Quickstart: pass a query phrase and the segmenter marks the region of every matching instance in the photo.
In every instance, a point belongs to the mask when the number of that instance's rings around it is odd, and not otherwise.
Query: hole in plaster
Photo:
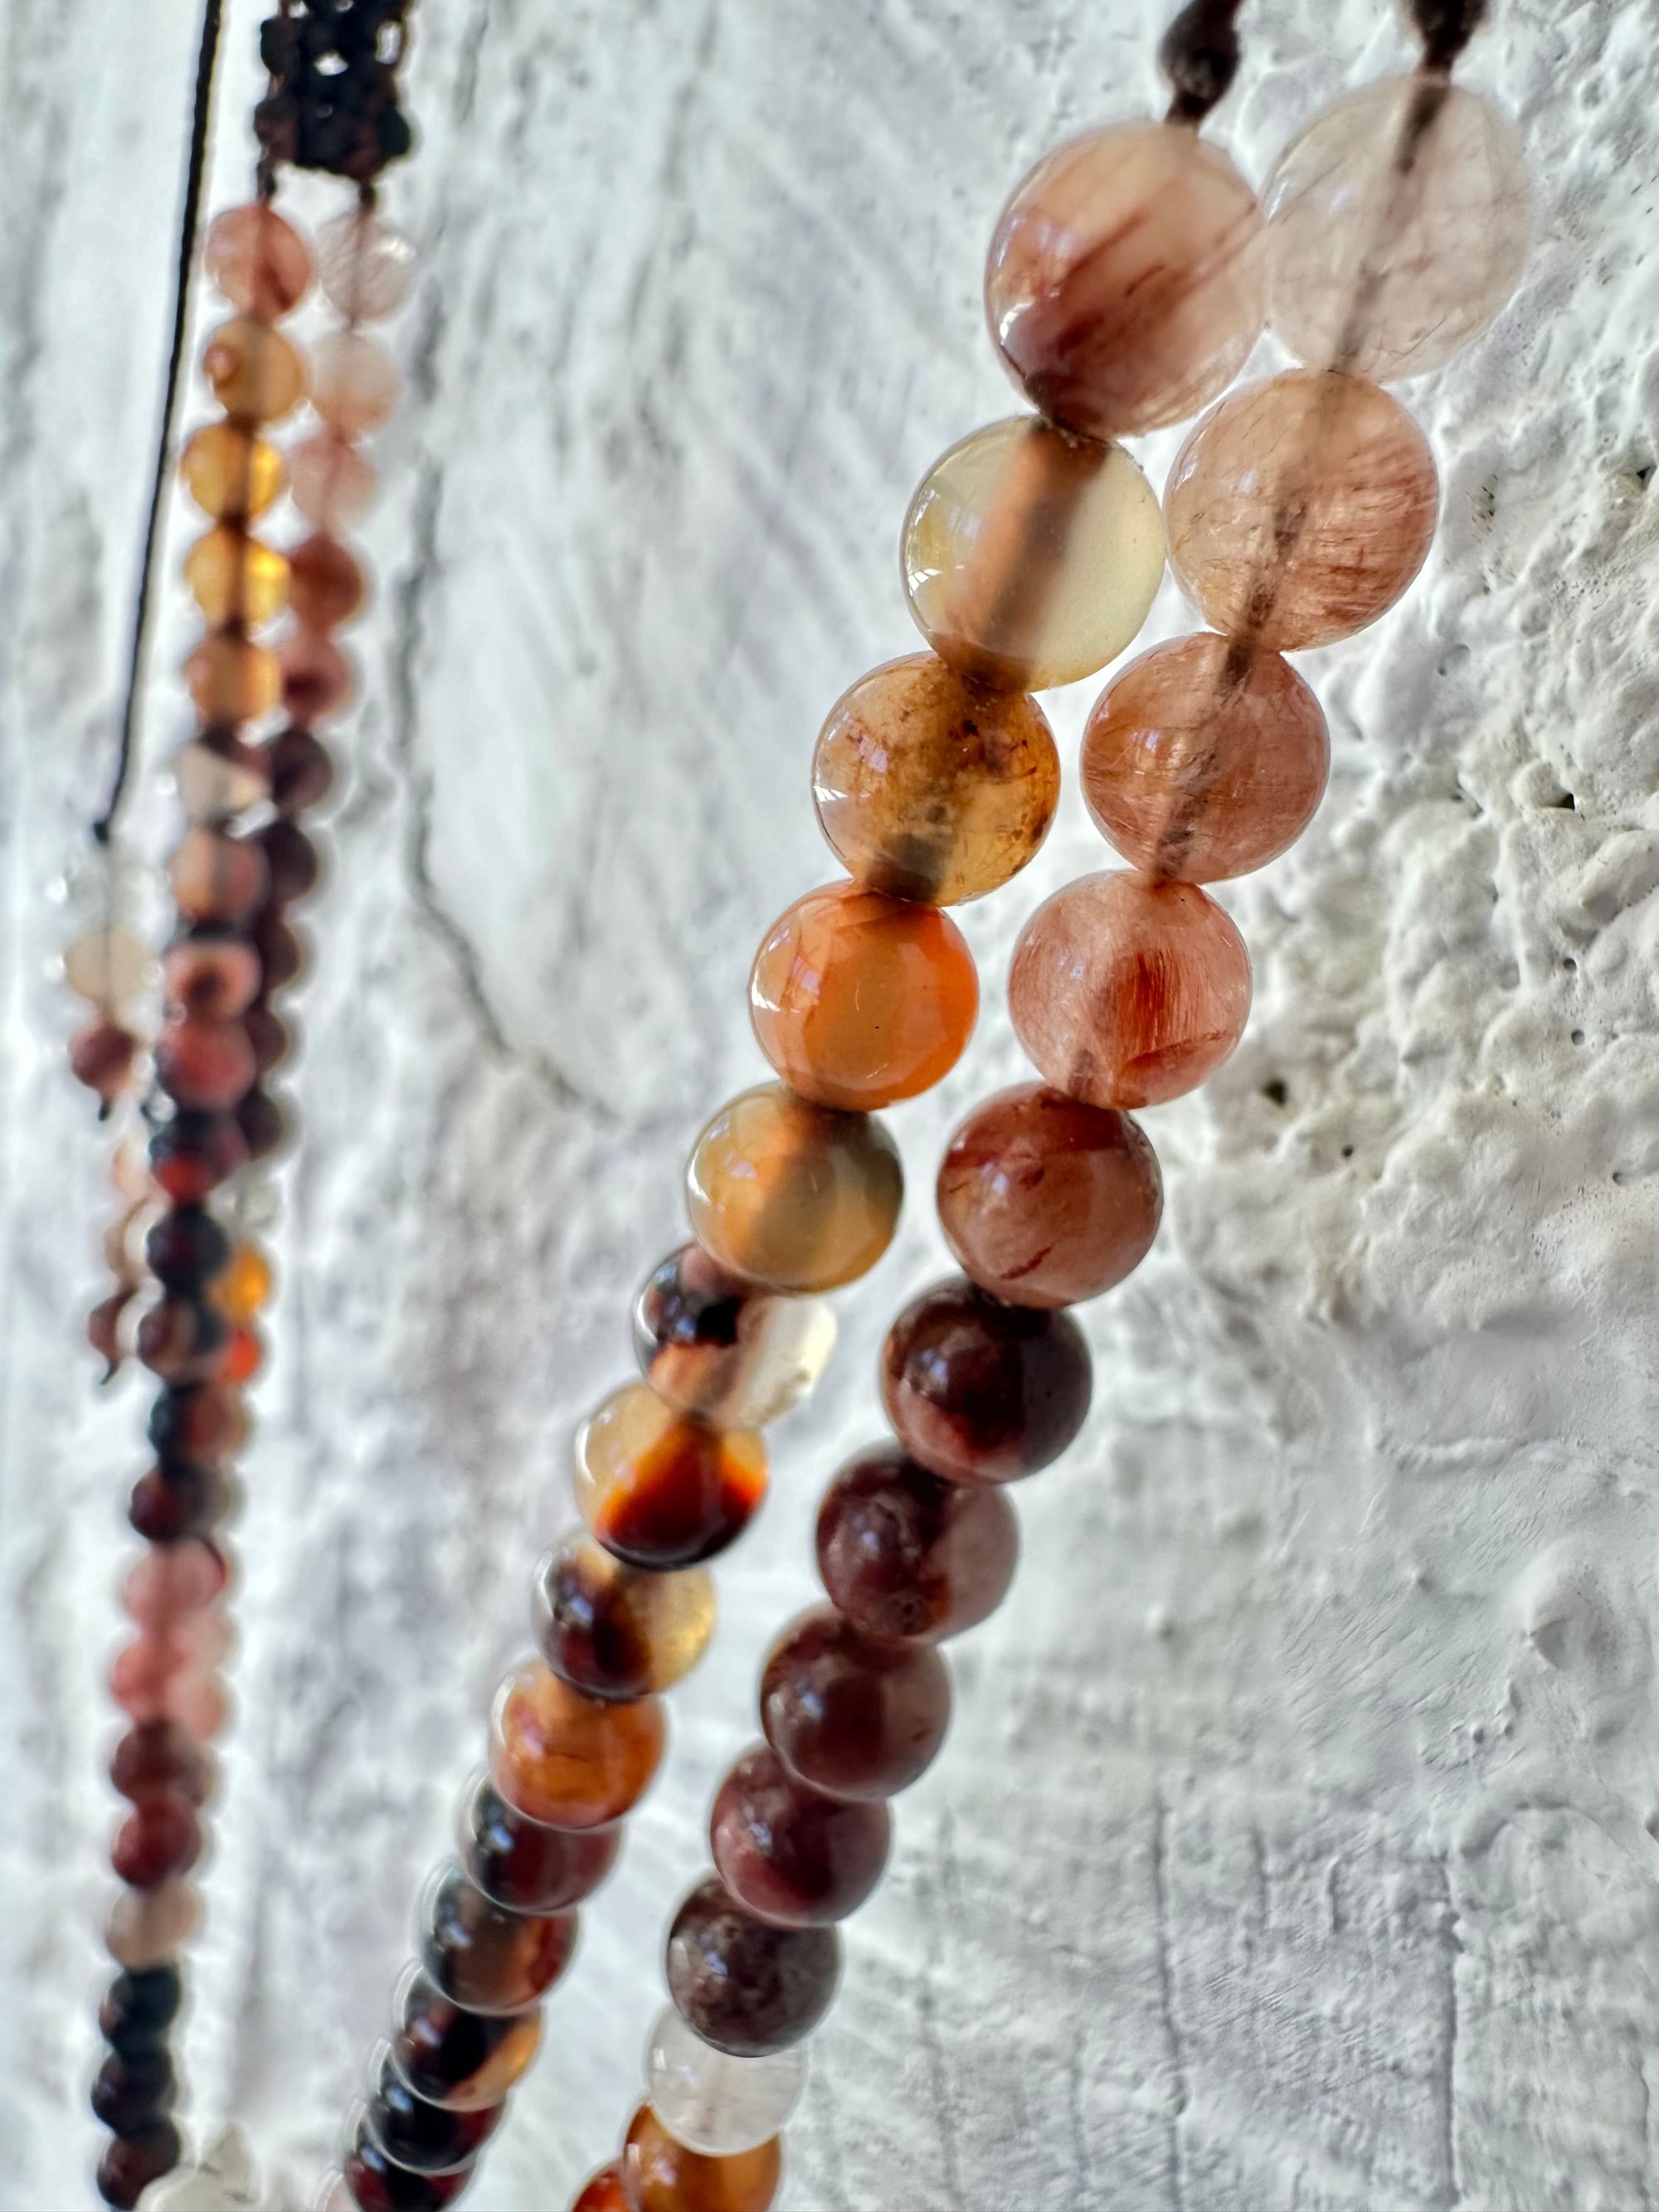
[[[1571,1042],[1575,1046],[1582,1046],[1585,1041],[1585,1032],[1581,1029],[1574,1029],[1571,1033]]]
[[[1577,974],[1578,963],[1574,956],[1564,956],[1560,963],[1565,971],[1571,974]]]
[[[1559,810],[1576,811],[1576,799],[1571,792],[1563,790],[1559,795],[1545,803],[1548,807]]]
[[[1354,1154],[1355,1147],[1352,1143],[1346,1143],[1340,1147],[1340,1157],[1345,1160],[1351,1159]]]
[[[1288,1105],[1289,1098],[1288,1086],[1282,1078],[1276,1077],[1270,1079],[1261,1086],[1261,1094],[1272,1103],[1281,1109]]]

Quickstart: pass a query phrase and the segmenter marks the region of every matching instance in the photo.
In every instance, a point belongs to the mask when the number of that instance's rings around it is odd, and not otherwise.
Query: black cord
[[[123,702],[114,773],[106,803],[91,826],[91,836],[100,847],[110,843],[131,776],[149,627],[154,570],[169,479],[174,422],[181,382],[210,124],[212,94],[221,37],[224,0],[205,0],[195,78],[191,141],[179,232],[173,324],[151,490],[137,580],[125,692]]]

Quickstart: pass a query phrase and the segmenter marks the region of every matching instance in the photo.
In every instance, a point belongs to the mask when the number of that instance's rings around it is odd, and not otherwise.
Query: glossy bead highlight
[[[890,1328],[883,1350],[881,1376],[883,1403],[901,1443],[915,1459],[946,1480],[966,1483],[1003,1483],[1024,1479],[1049,1465],[1074,1441],[1089,1412],[1093,1374],[1086,1340],[1068,1313],[1006,1305],[968,1282],[957,1280],[939,1285],[907,1305]]]
[[[620,1851],[623,1831],[620,1826],[578,1832],[550,1827],[528,1820],[507,1803],[487,1778],[477,1783],[463,1815],[460,1833],[461,1859],[472,1881],[487,1898],[515,1913],[550,1914],[566,1911],[593,1893],[611,1874]]]
[[[652,1389],[669,1406],[720,1427],[757,1428],[783,1416],[814,1389],[833,1351],[837,1328],[832,1310],[821,1299],[774,1294],[729,1274],[695,1242],[681,1247],[661,1263],[644,1285],[632,1310],[634,1343],[641,1370]]]
[[[620,2164],[623,2195],[630,2212],[769,2212],[782,2181],[782,2153],[776,2139],[753,2149],[727,2157],[712,2158],[689,2148],[670,2135],[649,2105],[640,2107],[630,2125]]]
[[[767,1482],[766,1449],[757,1434],[749,1430],[721,1430],[672,1410],[645,1384],[631,1384],[606,1400],[584,1425],[576,1441],[573,1486],[579,1509],[590,1530],[608,1552],[633,1565],[656,1571],[691,1567],[714,1557],[737,1539],[764,1498]]]
[[[684,1899],[671,1928],[665,1955],[669,1991],[684,2020],[706,2043],[734,2057],[763,2056],[798,2044],[816,2027],[832,2002],[841,1971],[841,1940],[830,1928],[781,1929],[761,1921],[736,1903],[712,1875]]]
[[[531,1820],[574,1830],[603,1827],[623,1816],[638,1802],[653,1778],[664,1748],[666,1725],[661,1705],[653,1697],[623,1705],[600,1703],[573,1691],[539,1662],[530,1662],[508,1674],[496,1698],[491,1726],[491,1780],[507,1803]]]
[[[507,1911],[483,1894],[461,1867],[450,1867],[439,1875],[423,1906],[421,1961],[427,1976],[444,1996],[471,2011],[489,2014],[516,2013],[536,2002],[562,1977],[573,1956],[578,1933],[575,1914],[529,1915]]]
[[[532,1607],[534,1633],[544,1656],[555,1673],[584,1695],[625,1702],[670,1688],[692,1670],[706,1650],[715,1623],[716,1601],[713,1580],[701,1567],[668,1574],[631,1567],[582,1535],[569,1537],[551,1555],[538,1577]]]
[[[760,1693],[761,1720],[768,1741],[790,1771],[811,1788],[832,1796],[878,1800],[896,1794],[918,1779],[939,1753],[948,1727],[951,1701],[950,1673],[937,1651],[920,1643],[901,1644],[872,1637],[827,1606],[802,1616],[777,1640],[764,1665]]]
[[[758,1917],[786,1928],[833,1924],[856,1911],[878,1884],[890,1850],[892,1821],[884,1804],[830,1798],[806,1787],[788,1772],[770,1747],[762,1744],[748,1753],[729,1771],[716,1796],[710,1827],[713,1862],[729,1894]]]
[[[532,2062],[541,2038],[541,2013],[534,2009],[512,2015],[485,2016],[467,2011],[444,1996],[425,1976],[417,1972],[408,1980],[402,1995],[391,2055],[399,2075],[418,2097],[449,2111],[476,2112],[497,2106]]]
[[[1012,1508],[999,1490],[949,1482],[919,1464],[896,1445],[886,1444],[860,1454],[841,1468],[822,1501],[817,1528],[817,1562],[827,1593],[838,1612],[873,1636],[933,1642],[958,1634],[982,1621],[999,1605],[1011,1584],[1018,1554],[1018,1530]]]

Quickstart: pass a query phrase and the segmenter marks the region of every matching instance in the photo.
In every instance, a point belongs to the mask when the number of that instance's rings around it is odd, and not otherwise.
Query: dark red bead
[[[833,1999],[841,1972],[841,1939],[833,1928],[779,1928],[763,1922],[736,1903],[716,1878],[709,1877],[685,1899],[671,1929],[666,1952],[666,1973],[671,1996],[684,2020],[705,2042],[735,2057],[759,2056],[788,2047],[808,2035],[821,2021]]]
[[[470,2012],[443,1996],[423,1973],[416,1972],[404,1990],[392,2051],[396,2070],[417,2095],[452,2111],[478,2111],[496,2106],[533,2059],[540,2041],[539,2015],[536,2008],[521,2014],[489,2016]]]
[[[125,2137],[143,2135],[156,2127],[171,2108],[176,2094],[174,2069],[168,2051],[160,2043],[126,2057],[113,2054],[105,2059],[95,2079],[89,2103],[96,2118],[116,2136]]]
[[[138,1359],[164,1381],[173,1383],[210,1381],[222,1370],[230,1326],[219,1310],[204,1300],[169,1294],[142,1315],[137,1333],[136,1347]]]
[[[130,1499],[129,1521],[137,1534],[152,1542],[165,1543],[188,1536],[210,1536],[228,1516],[231,1500],[228,1484],[220,1471],[208,1467],[183,1466],[151,1468],[135,1486]]]
[[[362,2115],[355,2126],[343,2167],[348,2191],[362,2212],[438,2212],[455,2201],[471,2180],[471,2167],[465,2165],[449,2173],[420,2172],[394,2163],[375,2141],[365,2115]]]
[[[860,1627],[878,1636],[936,1641],[961,1632],[985,1619],[1006,1595],[1018,1558],[1018,1528],[1012,1508],[1000,1490],[950,1483],[921,1466],[896,1445],[885,1444],[864,1452],[842,1468],[824,1496],[817,1528],[817,1561],[825,1589],[837,1609]]]
[[[252,1003],[260,988],[261,969],[258,952],[246,937],[224,931],[192,931],[170,946],[163,957],[164,978],[170,1000],[184,1013],[197,1020],[216,1021],[235,1018]]]
[[[949,1671],[937,1650],[927,1644],[877,1639],[827,1606],[803,1616],[781,1638],[766,1661],[761,1687],[761,1717],[767,1739],[791,1773],[826,1795],[859,1799],[889,1797],[915,1781],[938,1753],[948,1727],[951,1699]]]
[[[111,1759],[110,1775],[115,1790],[135,1804],[154,1798],[174,1798],[188,1806],[200,1808],[211,1792],[214,1764],[205,1747],[179,1723],[163,1720],[131,1728],[121,1737]]]
[[[276,903],[288,905],[304,898],[315,889],[320,872],[320,859],[313,841],[289,819],[280,817],[260,830],[258,840],[266,855],[271,899]]]
[[[181,1108],[204,1110],[230,1109],[251,1086],[255,1076],[254,1054],[244,1023],[240,1019],[212,1020],[190,1016],[173,1019],[164,1026],[155,1049],[157,1085]]]
[[[140,2135],[115,2141],[106,2147],[97,2172],[97,2185],[104,2201],[121,2212],[132,2212],[144,2190],[179,2166],[183,2152],[178,2129],[169,2121],[163,2121]]]
[[[490,2014],[519,2012],[538,2001],[562,1978],[574,1954],[578,1929],[576,1914],[530,1915],[507,1911],[484,1895],[459,1866],[441,1875],[426,1905],[421,1963],[435,1987],[453,2002],[476,2012]]]
[[[176,1206],[199,1206],[216,1189],[241,1170],[248,1161],[248,1148],[236,1119],[228,1114],[180,1111],[155,1133],[150,1144],[150,1170],[156,1184]]]
[[[170,1291],[186,1294],[202,1289],[222,1272],[229,1256],[229,1238],[212,1214],[195,1205],[172,1208],[153,1224],[146,1236],[145,1254],[148,1265],[159,1281]]]
[[[306,943],[284,919],[280,907],[267,905],[254,917],[251,933],[261,962],[264,990],[268,994],[284,988],[299,976],[306,960]]]
[[[288,1134],[288,1118],[281,1103],[268,1092],[257,1087],[247,1093],[236,1109],[236,1120],[249,1156],[253,1162],[268,1158],[278,1150]]]
[[[276,1068],[290,1054],[292,1042],[289,1026],[275,1013],[268,1003],[262,1000],[248,1008],[241,1020],[252,1053],[257,1074],[261,1079]]]
[[[881,1879],[890,1849],[892,1820],[884,1803],[830,1799],[791,1777],[770,1747],[757,1745],[732,1767],[717,1794],[710,1825],[714,1863],[729,1893],[758,1917],[787,1928],[835,1923],[864,1903]]]
[[[246,1432],[246,1418],[238,1391],[222,1381],[169,1387],[156,1398],[146,1424],[149,1437],[163,1463],[170,1467],[186,1463],[214,1468],[222,1464]]]
[[[267,747],[272,802],[280,814],[289,817],[314,807],[328,796],[335,780],[335,765],[327,750],[311,731],[296,726],[283,731]]]
[[[191,1869],[200,1855],[203,1838],[195,1810],[182,1795],[159,1793],[142,1799],[118,1828],[111,1850],[111,1863],[118,1877],[131,1887],[148,1890]]]
[[[927,1291],[902,1312],[890,1331],[883,1352],[882,1387],[884,1407],[902,1445],[914,1457],[941,1476],[961,1482],[1001,1483],[1026,1477],[1051,1463],[1075,1439],[1088,1413],[1091,1391],[1091,1363],[1085,1339],[1068,1312],[1003,1304],[961,1278]]]
[[[102,1018],[80,1030],[71,1041],[69,1051],[70,1066],[76,1079],[94,1092],[105,1110],[130,1085],[138,1048],[138,1039],[115,1021]]]
[[[553,1913],[565,1911],[592,1894],[612,1871],[623,1839],[622,1826],[579,1832],[551,1829],[529,1820],[505,1802],[486,1778],[477,1784],[462,1820],[461,1857],[470,1876],[484,1895],[513,1912]]]
[[[398,2075],[388,2054],[382,2065],[365,2113],[369,2135],[395,2164],[416,2173],[446,2173],[467,2166],[498,2126],[505,2111],[503,2104],[470,2112],[448,2112],[416,2096]]]

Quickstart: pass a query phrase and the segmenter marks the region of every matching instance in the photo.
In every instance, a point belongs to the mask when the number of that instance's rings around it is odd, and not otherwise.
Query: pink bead
[[[286,633],[278,648],[284,707],[295,723],[307,727],[335,714],[349,699],[353,685],[352,664],[331,638],[319,631],[297,627]]]
[[[202,1672],[194,1663],[174,1677],[169,1685],[164,1717],[175,1721],[202,1743],[211,1742],[222,1730],[228,1716],[228,1699],[222,1682],[213,1674]]]
[[[206,270],[216,289],[239,309],[263,322],[273,322],[291,311],[309,289],[313,269],[312,252],[298,232],[268,204],[255,203],[222,211],[209,226],[204,246]]]
[[[113,1699],[135,1722],[143,1724],[175,1717],[170,1710],[170,1695],[176,1679],[193,1664],[189,1650],[176,1636],[153,1634],[141,1636],[118,1653],[111,1667],[109,1683]]]
[[[378,477],[373,465],[348,441],[326,429],[301,441],[289,454],[290,493],[296,510],[317,528],[337,531],[360,521],[372,507],[378,489]]]
[[[228,1576],[223,1559],[211,1546],[198,1539],[188,1539],[149,1548],[129,1571],[124,1588],[124,1604],[130,1616],[142,1627],[159,1632],[198,1613],[222,1594]]]
[[[395,407],[398,392],[397,368],[375,340],[349,331],[335,332],[314,349],[312,368],[312,403],[326,425],[343,437],[353,438],[368,434],[382,424]]]

